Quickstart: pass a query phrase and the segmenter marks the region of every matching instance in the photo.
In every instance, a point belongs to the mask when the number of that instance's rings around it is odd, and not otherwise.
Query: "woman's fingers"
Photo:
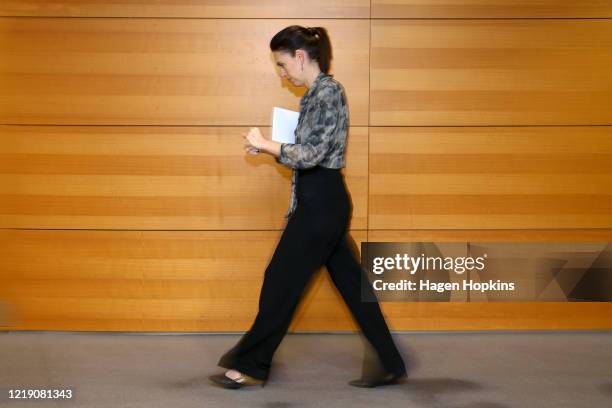
[[[258,143],[263,137],[260,132],[258,128],[251,128],[245,137],[251,144],[258,144]]]
[[[245,146],[245,150],[250,154],[254,154],[255,155],[259,153],[260,152],[259,148],[255,147],[254,142],[257,143],[258,129],[259,128],[250,128],[249,132],[245,133],[242,133],[242,137],[246,140]]]
[[[259,149],[256,148],[250,145],[246,145],[245,148],[245,149],[247,152],[247,153],[255,155],[259,153],[260,152]]]

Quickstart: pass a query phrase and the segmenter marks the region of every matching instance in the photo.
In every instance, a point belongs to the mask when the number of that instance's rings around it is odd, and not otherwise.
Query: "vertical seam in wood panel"
[[[372,32],[372,0],[370,0],[369,13],[369,21],[368,19],[369,26],[368,49],[368,94],[367,129],[367,166],[366,189],[366,242],[369,242],[370,220],[369,185],[370,187],[370,153],[371,149],[370,142],[370,126],[371,104],[371,54],[372,48],[371,44]]]

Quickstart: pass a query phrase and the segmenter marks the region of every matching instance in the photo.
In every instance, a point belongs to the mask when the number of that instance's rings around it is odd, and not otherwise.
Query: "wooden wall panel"
[[[3,327],[12,330],[194,331],[244,331],[256,315],[258,297],[265,268],[279,237],[279,231],[190,232],[186,231],[21,231],[2,230],[0,235],[0,299],[13,310],[12,321]],[[380,302],[391,330],[609,329],[612,325],[612,304],[604,302],[542,303],[524,302],[498,303]],[[548,242],[599,242],[612,240],[612,229],[603,230],[467,231],[438,230],[402,231],[369,231],[369,241],[403,242],[422,241],[447,242],[481,241]],[[313,278],[296,313],[289,331],[353,330],[358,328],[323,267]],[[352,235],[358,245],[367,238],[364,231],[353,231]]]
[[[244,331],[253,320],[264,270],[280,235],[289,198],[289,171],[269,158],[244,155],[240,133],[255,125],[268,133],[272,105],[297,110],[304,90],[280,80],[267,44],[274,33],[291,24],[327,27],[334,43],[333,75],[346,86],[352,123],[345,173],[355,206],[351,234],[360,241],[609,241],[612,237],[612,137],[608,126],[612,117],[612,1],[473,1],[371,0],[365,0],[295,2],[251,1],[159,1],[149,4],[132,0],[112,1],[4,1],[0,6],[0,131],[0,299],[0,330],[8,326],[1,320],[5,305],[16,312],[11,330],[206,331]],[[610,303],[444,303],[382,302],[391,330],[612,329]],[[323,268],[312,281],[291,325],[290,331],[353,330],[357,327]]]
[[[259,293],[265,270],[280,236],[279,231],[208,231],[88,231],[0,230],[0,300],[13,311],[9,321],[0,324],[9,330],[77,330],[132,331],[242,331],[250,325],[257,312]],[[300,330],[303,320],[307,329],[314,327],[331,330],[352,325],[350,314],[323,268],[313,279],[297,312],[290,330]],[[351,232],[358,246],[366,236],[365,232]]]
[[[372,18],[532,18],[536,17],[545,18],[593,18],[612,17],[612,0],[582,0],[578,1],[566,0],[448,0],[441,1],[422,0],[371,0]]]
[[[391,325],[397,330],[539,330],[610,329],[612,325],[612,302],[432,302],[383,302],[381,306]],[[562,242],[612,242],[612,228],[597,230],[494,230],[427,230],[393,231],[369,230],[367,239],[371,242]]]
[[[249,129],[238,127],[110,127],[48,126],[0,126],[0,228],[152,229],[223,230],[278,229],[284,226],[284,215],[289,205],[291,169],[276,163],[270,155],[249,156],[244,151],[242,133]],[[350,127],[346,156],[347,166],[343,171],[354,203],[352,229],[367,229],[368,127]],[[263,127],[262,132],[269,136],[271,128]]]
[[[144,2],[137,0],[125,0],[109,2],[101,2],[97,0],[4,0],[0,6],[0,15],[13,16],[81,17],[131,17],[196,18],[370,18],[370,0],[312,0],[306,3],[298,0],[286,0],[282,2],[275,0],[215,0],[214,2],[203,0],[178,1],[174,0],[159,0],[152,2]]]
[[[612,224],[612,127],[414,127],[394,128],[372,127],[370,131],[369,229],[486,228],[609,228]]]
[[[273,105],[299,111],[299,100],[306,89],[295,87],[281,79],[268,44],[275,33],[290,24],[325,25],[333,39],[334,61],[331,72],[345,87],[350,104],[351,126],[368,125],[368,57],[369,20],[333,20],[231,19],[221,20],[181,19],[135,19],[131,20],[106,18],[0,18],[0,47],[4,56],[0,68],[0,87],[4,94],[0,101],[0,124],[125,125],[221,125],[270,126]]]
[[[608,125],[612,123],[612,20],[516,20],[372,20],[371,59],[371,91],[370,126],[468,125]]]

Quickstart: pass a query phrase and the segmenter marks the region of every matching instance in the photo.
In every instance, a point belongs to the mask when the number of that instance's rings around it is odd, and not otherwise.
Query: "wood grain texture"
[[[474,229],[501,228],[524,229],[553,228],[610,228],[612,222],[612,127],[404,127],[398,128],[370,127],[369,200],[369,229],[390,229],[469,228]]]
[[[166,231],[86,231],[0,230],[0,300],[11,309],[7,330],[85,330],[90,329],[108,331],[241,331],[248,328],[255,316],[264,272],[280,236],[279,231],[222,231],[212,232]],[[291,330],[299,330],[302,326],[333,330],[339,327],[353,327],[350,315],[324,268],[313,279],[295,315]],[[362,230],[350,232],[358,246],[367,234]]]
[[[608,302],[429,302],[385,302],[381,305],[391,326],[398,330],[551,330],[608,329],[612,328],[612,303]],[[368,241],[373,242],[552,242],[610,242],[612,238],[612,228],[596,230],[494,230],[416,230],[394,231],[368,230]]]
[[[151,17],[174,18],[370,18],[370,0],[313,0],[306,3],[298,0],[287,0],[280,2],[273,0],[217,0],[213,1],[191,0],[159,0],[152,2],[144,2],[137,0],[106,1],[90,0],[3,0],[0,6],[0,15],[9,16],[83,17]]]
[[[291,169],[275,162],[271,155],[250,156],[244,152],[242,133],[249,129],[238,127],[142,127],[13,126],[0,126],[0,227],[5,228],[145,229],[251,230],[278,229],[284,227],[284,215],[289,205]],[[344,173],[354,206],[351,229],[367,229],[368,127],[350,127]],[[271,128],[263,127],[261,132],[268,137]]]
[[[0,17],[0,229],[0,323],[0,330],[244,331],[253,321],[264,270],[278,240],[289,198],[289,170],[267,157],[245,156],[240,132],[257,125],[268,135],[272,105],[297,110],[304,91],[280,79],[267,45],[276,32],[291,24],[327,27],[334,46],[333,74],[346,87],[352,124],[345,173],[354,204],[351,235],[358,241],[438,241],[609,242],[612,237],[612,135],[608,126],[612,121],[612,1],[449,0],[445,2],[412,0],[372,0],[372,20],[368,0],[275,3],[269,0],[200,2],[163,0],[152,3],[126,0],[110,2],[84,1],[4,1],[0,7],[0,15],[37,18]],[[437,303],[387,302],[380,304],[393,330],[612,329],[610,303]],[[312,280],[289,331],[354,330],[358,329],[323,267]],[[6,309],[13,322],[2,321]]]
[[[612,17],[612,3],[608,0],[583,0],[577,1],[563,0],[444,0],[371,0],[372,18],[588,18],[607,18]]]
[[[106,18],[0,18],[0,48],[3,54],[0,69],[0,87],[4,94],[0,101],[0,124],[123,125],[217,125],[270,126],[272,106],[280,106],[297,111],[304,87],[297,88],[281,79],[268,43],[273,35],[288,25],[321,25],[327,28],[332,41],[334,57],[331,72],[346,88],[352,126],[368,124],[368,57],[369,20],[348,20],[218,19],[135,19],[131,20]]]
[[[372,20],[370,126],[469,125],[610,125],[612,121],[612,20],[549,20]]]
[[[242,331],[248,329],[257,311],[257,302],[265,268],[281,233],[274,231],[192,232],[184,231],[21,231],[1,230],[0,238],[0,300],[11,309],[9,325],[4,322],[4,328],[14,330],[191,331]],[[612,329],[612,304],[604,302],[540,303],[527,302],[491,303],[382,302],[381,307],[392,330],[496,330],[519,329]],[[388,231],[371,230],[367,233],[370,242],[400,242],[423,241],[446,242],[482,241],[547,242],[609,242],[612,238],[612,229],[603,230],[467,231],[438,230]],[[358,328],[324,268],[315,274],[294,316],[290,331],[354,330]],[[366,238],[366,231],[352,231],[357,246]]]

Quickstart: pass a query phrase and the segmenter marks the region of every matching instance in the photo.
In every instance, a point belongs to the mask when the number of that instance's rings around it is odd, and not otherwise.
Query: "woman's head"
[[[270,48],[273,52],[277,63],[281,69],[281,76],[287,78],[296,85],[301,85],[304,81],[304,69],[308,70],[316,67],[321,71],[328,74],[332,57],[331,43],[326,29],[322,27],[314,27],[308,28],[296,25],[287,27],[276,34],[270,41]]]

